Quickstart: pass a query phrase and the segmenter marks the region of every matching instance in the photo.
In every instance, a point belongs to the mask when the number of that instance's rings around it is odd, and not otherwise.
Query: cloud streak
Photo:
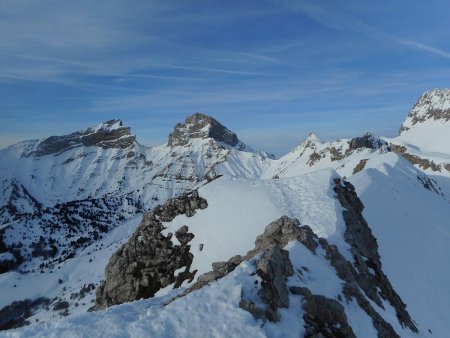
[[[450,52],[431,46],[412,40],[405,39],[399,38],[395,38],[398,42],[404,45],[412,47],[418,50],[419,50],[431,53],[435,55],[443,57],[447,59],[450,59]]]
[[[415,40],[401,37],[376,28],[354,17],[350,14],[343,11],[341,2],[336,3],[327,1],[323,2],[304,0],[299,1],[282,1],[280,3],[289,8],[303,13],[307,15],[312,19],[326,27],[338,30],[348,30],[363,34],[367,36],[378,38],[384,38],[400,45],[408,46],[416,50],[426,52],[446,59],[450,59],[450,52],[444,50]]]

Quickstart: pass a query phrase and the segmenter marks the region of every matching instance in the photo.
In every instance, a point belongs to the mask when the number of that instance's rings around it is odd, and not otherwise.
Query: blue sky
[[[276,0],[206,1],[97,0],[93,1],[1,0],[0,5],[0,148],[21,140],[63,134],[90,126],[112,118],[120,118],[129,126],[142,144],[157,145],[165,142],[174,125],[188,115],[198,111],[210,114],[234,131],[247,144],[279,154],[289,151],[311,131],[326,139],[356,136],[368,131],[387,136],[394,136],[414,102],[422,92],[438,87],[448,87],[450,79],[450,1],[369,1],[365,0],[343,1],[280,1]]]

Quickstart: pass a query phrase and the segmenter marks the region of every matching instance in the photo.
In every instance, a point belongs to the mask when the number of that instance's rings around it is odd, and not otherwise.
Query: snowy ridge
[[[389,151],[388,144],[383,140],[368,133],[360,137],[349,139],[344,139],[331,142],[322,142],[315,134],[311,134],[298,146],[288,154],[273,162],[271,166],[265,173],[265,178],[274,177],[274,178],[295,176],[301,173],[310,172],[325,168],[333,168],[338,171],[341,175],[348,177],[357,172],[359,163],[375,155],[384,153]]]

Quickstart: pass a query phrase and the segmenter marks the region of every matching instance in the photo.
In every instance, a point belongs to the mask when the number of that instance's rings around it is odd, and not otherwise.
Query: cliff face
[[[104,149],[113,148],[120,148],[124,149],[132,146],[135,142],[135,136],[130,134],[130,128],[123,125],[122,120],[114,119],[105,122],[94,127],[62,136],[52,136],[38,141],[34,147],[34,149],[29,152],[25,152],[22,156],[33,156],[38,157],[42,156],[59,154],[71,149],[84,146],[85,147],[97,146]]]
[[[233,147],[237,146],[239,142],[237,135],[221,124],[218,121],[211,117],[201,113],[196,113],[186,118],[185,123],[180,123],[175,126],[174,131],[169,135],[168,146],[183,146],[188,144],[193,139],[202,139],[211,138],[217,141]]]

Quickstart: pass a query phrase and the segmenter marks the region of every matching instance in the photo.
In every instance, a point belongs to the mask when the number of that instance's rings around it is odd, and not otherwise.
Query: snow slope
[[[243,255],[253,248],[255,238],[264,231],[266,225],[284,215],[298,219],[304,224],[308,224],[319,236],[329,238],[332,243],[344,246],[342,239],[343,220],[337,200],[333,197],[332,180],[336,175],[333,170],[325,169],[314,173],[292,178],[273,180],[247,180],[230,177],[222,177],[200,188],[198,193],[207,200],[209,205],[205,210],[199,211],[191,218],[181,214],[169,223],[164,223],[165,227],[164,234],[173,233],[185,224],[189,227],[189,231],[195,234],[194,239],[190,242],[194,256],[192,270],[198,269],[197,276],[210,271],[213,262],[225,261],[237,254]],[[204,244],[200,252],[200,244]],[[172,237],[173,242],[178,240]]]
[[[368,161],[366,170],[350,178],[365,206],[364,215],[378,240],[383,266],[393,285],[408,306],[408,310],[423,332],[431,331],[435,337],[447,337],[450,323],[448,315],[450,307],[450,270],[448,264],[450,260],[450,200],[435,192],[425,189],[417,184],[417,174],[405,160],[393,154],[386,154]]]

